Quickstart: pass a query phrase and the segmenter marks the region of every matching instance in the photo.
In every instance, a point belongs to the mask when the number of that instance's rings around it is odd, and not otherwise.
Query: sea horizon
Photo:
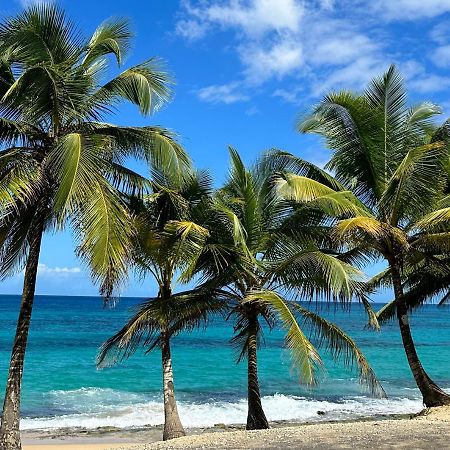
[[[138,297],[121,297],[114,307],[104,308],[101,297],[85,296],[55,296],[37,295],[31,326],[29,344],[24,374],[21,429],[30,429],[115,427],[130,428],[163,424],[163,410],[159,350],[146,355],[140,350],[128,360],[114,367],[98,370],[95,366],[95,355],[102,342],[121,327],[130,313],[130,309],[143,299]],[[341,364],[334,364],[326,352],[322,352],[327,369],[317,387],[311,388],[300,384],[296,373],[292,372],[289,352],[283,348],[283,331],[265,332],[265,344],[259,352],[260,380],[264,406],[270,421],[312,422],[317,421],[355,419],[383,415],[416,413],[422,409],[422,401],[407,364],[396,323],[388,323],[379,333],[365,329],[366,318],[362,305],[355,303],[343,310],[337,305],[326,306],[322,303],[306,303],[313,309],[318,308],[324,316],[334,321],[352,336],[370,362],[388,395],[388,399],[374,399],[358,382],[356,373],[345,370]],[[173,339],[173,353],[176,395],[185,426],[194,428],[244,423],[246,416],[246,364],[235,365],[236,351],[229,341],[232,335],[232,324],[216,316],[207,327]],[[411,323],[419,355],[431,377],[445,389],[450,389],[450,380],[446,361],[450,360],[449,326],[441,309],[435,305],[425,305],[417,315],[412,314]],[[4,387],[20,296],[0,295],[0,381]]]

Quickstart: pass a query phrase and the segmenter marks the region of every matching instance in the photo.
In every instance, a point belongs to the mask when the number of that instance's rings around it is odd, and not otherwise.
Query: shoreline
[[[103,450],[181,450],[196,449],[217,450],[237,449],[280,450],[303,449],[322,450],[349,449],[407,449],[428,450],[432,448],[447,448],[450,429],[450,407],[431,408],[409,418],[392,418],[373,420],[318,423],[275,427],[268,430],[250,431],[241,431],[203,432],[164,442],[149,442],[145,443],[131,442],[124,443],[112,442],[107,436],[104,442],[91,443],[71,440],[63,444],[57,442],[37,445],[24,444],[24,450]]]
[[[82,450],[125,449],[153,445],[168,445],[162,442],[162,425],[148,427],[130,428],[100,427],[96,429],[74,428],[63,428],[48,430],[28,430],[22,431],[22,442],[25,450],[54,450],[59,447],[68,450]],[[343,424],[377,423],[384,422],[409,421],[418,414],[386,414],[352,419],[311,421],[306,422],[278,421],[270,422],[271,430],[280,430],[301,429],[305,427],[328,426]],[[209,435],[213,440],[216,436],[229,435],[235,433],[246,433],[244,424],[235,424],[229,425],[217,424],[213,427],[193,428],[186,428],[187,438],[192,439],[202,438]],[[175,440],[170,442],[174,444],[179,440]]]

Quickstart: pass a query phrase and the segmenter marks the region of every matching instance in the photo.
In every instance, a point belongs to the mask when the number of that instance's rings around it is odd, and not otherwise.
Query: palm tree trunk
[[[269,424],[262,407],[257,368],[257,323],[255,317],[250,325],[248,343],[248,412],[246,430],[269,429]]]
[[[424,369],[419,359],[412,336],[409,323],[407,306],[404,300],[403,289],[399,268],[396,262],[391,262],[390,266],[397,308],[397,317],[400,329],[403,344],[409,365],[417,385],[423,397],[423,402],[426,407],[433,407],[446,405],[450,405],[450,395],[447,394],[433,382]]]
[[[164,332],[162,332],[161,347],[162,354],[163,376],[164,409],[165,419],[163,434],[163,440],[167,440],[185,436],[185,432],[181,423],[178,413],[174,390],[173,375],[172,362],[170,344],[170,337]]]
[[[19,427],[20,423],[20,408],[21,386],[25,355],[32,312],[35,290],[37,271],[41,244],[44,227],[44,221],[42,218],[36,225],[33,236],[31,237],[28,256],[24,278],[23,290],[15,337],[12,350],[6,387],[0,431],[0,450],[21,450],[21,444]]]

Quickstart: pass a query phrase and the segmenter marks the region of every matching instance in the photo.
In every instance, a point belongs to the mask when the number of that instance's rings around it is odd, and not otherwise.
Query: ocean
[[[130,313],[129,309],[143,299],[122,298],[114,308],[104,308],[100,297],[36,296],[24,373],[21,429],[42,429],[66,427],[94,428],[108,426],[123,428],[163,424],[160,355],[158,351],[147,355],[141,350],[124,363],[98,371],[95,366],[96,352],[103,341],[121,327]],[[375,399],[359,384],[355,372],[350,372],[323,354],[327,369],[319,386],[312,388],[302,385],[292,370],[289,352],[283,349],[283,332],[265,332],[265,344],[259,353],[259,368],[263,405],[269,420],[306,422],[343,419],[418,412],[422,407],[419,393],[408,367],[396,323],[387,324],[379,333],[365,329],[365,315],[361,305],[353,304],[350,310],[319,306],[322,313],[350,333],[364,352],[382,383],[389,399]],[[246,423],[246,363],[235,364],[236,350],[229,342],[233,329],[231,324],[218,317],[213,319],[207,329],[176,337],[172,343],[175,385],[181,418],[185,427],[206,427],[222,424]],[[411,323],[419,355],[430,376],[444,388],[450,390],[450,308],[427,305],[411,318]],[[20,296],[0,296],[0,399],[3,395]]]

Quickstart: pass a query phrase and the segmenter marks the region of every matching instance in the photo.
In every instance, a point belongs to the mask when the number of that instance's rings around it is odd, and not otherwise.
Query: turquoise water
[[[96,371],[94,362],[98,346],[122,325],[129,314],[129,308],[140,300],[125,297],[112,309],[104,309],[101,299],[93,297],[60,297],[38,296],[35,303],[24,375],[22,413],[22,428],[119,426],[123,427],[161,424],[162,419],[160,356],[158,352],[146,356],[141,351],[119,366]],[[364,330],[365,316],[360,305],[355,304],[349,311],[323,309],[323,314],[332,319],[350,333],[360,346],[375,370],[389,396],[388,400],[372,399],[356,380],[355,375],[324,356],[328,370],[319,387],[312,389],[300,385],[291,369],[289,355],[283,348],[282,332],[277,331],[265,334],[265,347],[259,352],[259,366],[264,406],[270,420],[320,420],[388,413],[416,412],[421,408],[420,397],[408,368],[396,323],[387,325],[380,333]],[[173,346],[175,384],[183,421],[188,426],[209,426],[219,423],[244,423],[246,415],[245,394],[246,387],[245,364],[235,365],[236,350],[229,344],[233,326],[217,317],[207,329],[174,338]],[[434,380],[446,389],[450,389],[450,309],[428,305],[411,319],[414,336],[422,362]],[[19,296],[0,296],[0,385],[2,390],[5,383],[10,351],[20,300]],[[316,415],[318,410],[325,411],[325,416]]]

